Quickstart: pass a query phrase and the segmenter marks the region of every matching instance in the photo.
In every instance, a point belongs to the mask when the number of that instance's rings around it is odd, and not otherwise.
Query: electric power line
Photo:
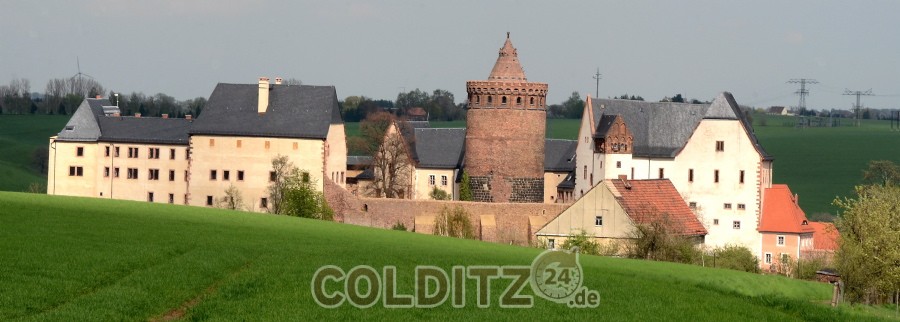
[[[854,109],[856,117],[856,126],[858,127],[860,124],[860,112],[861,108],[860,99],[861,96],[874,96],[871,89],[864,91],[851,91],[847,88],[843,94],[844,95],[851,95],[856,96],[856,104],[854,105]]]
[[[800,89],[794,93],[799,94],[799,101],[798,110],[805,109],[806,105],[806,97],[809,93],[806,87],[807,84],[818,84],[818,81],[814,79],[801,78],[797,79],[791,79],[786,83],[800,83]]]

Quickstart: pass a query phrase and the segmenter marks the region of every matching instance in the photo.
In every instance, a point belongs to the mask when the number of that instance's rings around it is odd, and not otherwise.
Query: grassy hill
[[[586,256],[582,257],[586,287],[600,291],[601,303],[597,309],[573,309],[536,298],[534,309],[499,309],[495,302],[509,281],[491,282],[492,308],[476,309],[473,296],[467,296],[466,308],[454,309],[446,305],[433,309],[387,309],[377,306],[363,310],[345,305],[336,309],[319,308],[310,297],[310,277],[319,266],[331,264],[347,269],[358,264],[397,266],[400,293],[411,294],[414,265],[435,265],[448,269],[453,265],[529,264],[540,250],[294,218],[185,206],[0,192],[0,259],[0,320],[138,320],[180,318],[186,319],[255,320],[539,320],[554,319],[577,320],[600,319],[611,320],[872,320],[891,316],[888,310],[842,307],[835,310],[826,306],[832,290],[828,285],[783,278],[677,264]],[[467,290],[474,290],[474,281],[468,280]]]
[[[25,115],[0,115],[0,191],[25,191],[31,183],[39,183],[43,185],[47,183],[46,175],[39,173],[37,169],[31,166],[32,154],[35,149],[41,147],[48,147],[49,137],[60,131],[68,121],[69,116]]]

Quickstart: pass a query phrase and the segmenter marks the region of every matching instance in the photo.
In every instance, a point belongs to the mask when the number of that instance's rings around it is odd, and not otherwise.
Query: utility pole
[[[851,91],[847,88],[843,94],[844,95],[851,95],[856,96],[856,105],[855,103],[854,108],[856,119],[856,127],[860,126],[860,112],[861,108],[860,99],[861,96],[873,96],[872,90],[870,89],[866,91]]]
[[[599,72],[599,68],[597,68],[596,74],[593,75],[593,79],[597,80],[596,81],[596,89],[595,98],[599,98],[599,82],[602,77],[601,73]]]
[[[800,83],[800,89],[794,93],[799,95],[799,103],[797,108],[798,112],[802,109],[806,109],[806,96],[808,96],[809,92],[806,87],[807,84],[818,84],[818,81],[814,79],[801,78],[797,79],[790,79],[787,83]]]

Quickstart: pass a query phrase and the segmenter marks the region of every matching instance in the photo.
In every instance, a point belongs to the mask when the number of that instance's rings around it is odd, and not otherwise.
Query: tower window
[[[492,96],[488,96],[487,99],[487,103],[490,104],[492,103]]]
[[[663,179],[664,177],[664,168],[659,168],[659,179]]]
[[[507,103],[507,97],[505,96],[504,95],[501,99],[501,103],[502,105],[506,105]]]
[[[688,182],[693,182],[694,180],[694,173],[693,169],[689,169],[688,178]]]
[[[716,141],[716,151],[720,151],[718,152],[724,151],[724,141]]]
[[[745,181],[745,172],[744,170],[740,170],[739,181],[742,185]]]
[[[521,97],[517,97],[516,99],[516,103],[517,105],[521,105],[522,104],[522,100]]]
[[[535,101],[533,97],[531,97],[530,100],[530,105],[533,105],[531,106],[535,105]]]
[[[714,182],[717,183],[719,182],[719,170],[714,170]]]

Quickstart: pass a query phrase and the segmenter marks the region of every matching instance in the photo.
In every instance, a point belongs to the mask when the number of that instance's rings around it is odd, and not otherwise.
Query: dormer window
[[[73,131],[75,129],[74,125],[67,125],[66,127],[65,125],[65,130],[68,131]]]

